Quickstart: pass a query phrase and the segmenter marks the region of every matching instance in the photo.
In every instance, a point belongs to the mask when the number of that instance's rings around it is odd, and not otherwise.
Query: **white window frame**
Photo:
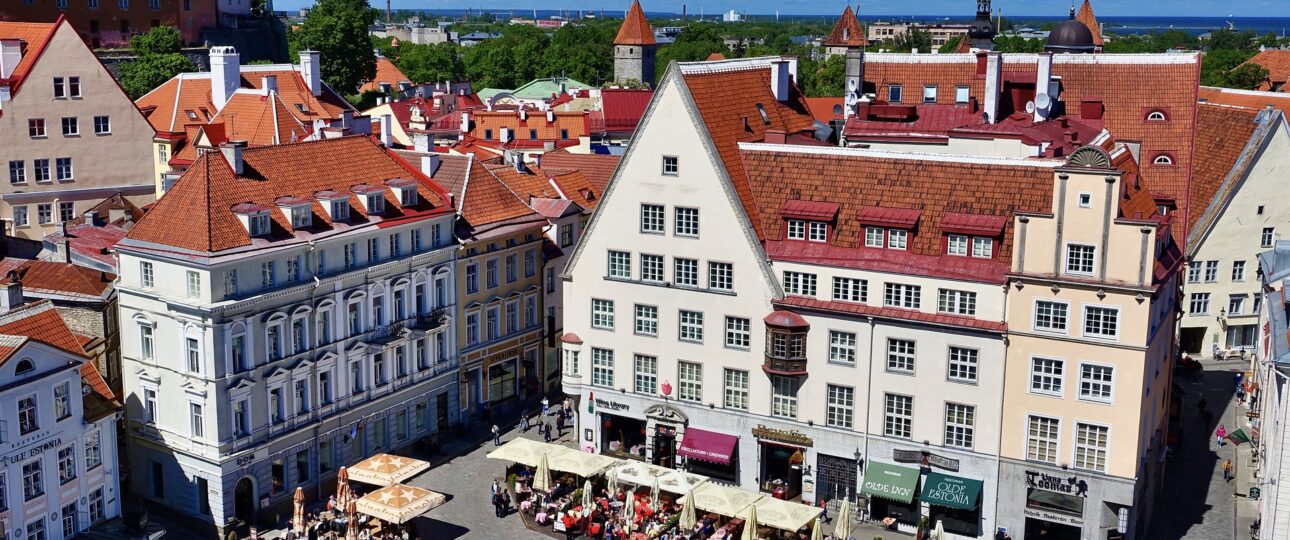
[[[747,350],[751,349],[751,323],[750,319],[741,317],[725,316],[725,347],[734,349]]]
[[[972,238],[972,249],[971,256],[974,258],[981,258],[988,259],[993,258],[993,250],[994,242],[993,238],[976,236]]]
[[[977,301],[975,292],[952,289],[940,288],[938,291],[938,299],[937,308],[939,313],[966,316],[975,316]]]
[[[1207,292],[1195,292],[1188,295],[1188,316],[1201,316],[1208,315],[1211,301],[1211,293]],[[1203,309],[1195,309],[1198,303],[1202,305]]]
[[[864,279],[843,277],[833,276],[832,296],[833,300],[863,303],[867,302],[867,280]]]
[[[1232,262],[1231,282],[1244,282],[1246,273],[1246,261],[1242,260]]]
[[[1095,245],[1073,242],[1065,244],[1063,259],[1063,269],[1066,274],[1082,276],[1091,276],[1096,272],[1097,266],[1097,250]],[[1091,250],[1091,255],[1088,266],[1089,271],[1079,270],[1072,270],[1071,263],[1072,248],[1087,248]]]
[[[699,238],[700,234],[699,208],[695,207],[678,207],[674,207],[674,235],[678,237],[689,238]]]
[[[826,384],[826,398],[825,425],[845,429],[852,429],[854,425],[855,393],[855,388],[850,386]]]
[[[613,388],[615,374],[614,357],[614,350],[604,348],[592,347],[592,362],[591,385],[606,388]]]
[[[702,402],[703,394],[702,390],[703,376],[703,364],[696,362],[678,360],[677,364],[678,374],[677,400],[682,401],[698,403]]]
[[[815,297],[817,293],[818,278],[817,274],[786,270],[783,273],[784,291],[786,295],[791,295]]]
[[[787,229],[786,236],[788,240],[806,240],[806,221],[799,219],[788,219],[786,225]]]
[[[634,393],[649,395],[655,395],[657,391],[658,360],[656,356],[646,355],[638,353],[634,355],[634,384],[633,389]]]
[[[1033,394],[1062,398],[1064,395],[1065,386],[1064,381],[1066,373],[1066,360],[1045,356],[1031,356],[1029,360],[1027,392]],[[1035,369],[1040,362],[1052,362],[1048,366],[1055,365],[1058,369],[1054,371],[1050,369],[1046,369],[1040,372]],[[1047,386],[1056,388],[1044,388]]]
[[[947,246],[946,250],[948,255],[955,256],[961,256],[965,257],[969,255],[969,245],[970,241],[969,236],[957,234],[949,234],[947,240]]]
[[[704,325],[704,313],[699,311],[680,309],[678,316],[678,340],[685,342],[698,343],[703,343]]]
[[[1070,303],[1067,301],[1044,298],[1035,298],[1032,314],[1032,327],[1034,331],[1068,335],[1070,326]],[[1062,328],[1058,329],[1051,327],[1045,327],[1040,324],[1040,304],[1050,304],[1063,307],[1064,311],[1062,315]],[[1054,318],[1053,315],[1049,315],[1050,319]]]
[[[912,427],[914,408],[914,397],[909,395],[890,393],[885,393],[883,403],[883,436],[907,439],[912,438]]]
[[[892,337],[888,337],[886,351],[885,370],[892,373],[909,374],[914,374],[917,367],[917,344],[916,340]],[[909,345],[906,350],[905,344]],[[907,367],[903,364],[907,363]]]
[[[1027,414],[1026,432],[1024,440],[1023,456],[1025,460],[1035,462],[1056,464],[1061,454],[1060,449],[1061,430],[1062,418],[1038,414]],[[1045,434],[1037,434],[1033,433],[1036,421],[1044,424],[1045,431],[1051,431],[1051,439]],[[1051,455],[1050,459],[1042,459],[1046,455]],[[1047,447],[1041,450],[1040,445]]]
[[[613,330],[615,325],[615,308],[613,300],[593,298],[592,305],[591,328]]]
[[[943,437],[944,446],[954,448],[973,449],[975,440],[975,428],[976,406],[972,405],[947,401],[944,416],[945,427]]]
[[[733,263],[715,261],[708,261],[708,288],[712,290],[729,291],[733,290]]]
[[[801,386],[799,378],[770,374],[771,390],[771,416],[781,418],[797,418],[798,414],[799,395]]]
[[[663,155],[661,162],[661,174],[665,176],[672,176],[674,177],[679,175],[679,156]]]
[[[1098,423],[1083,421],[1075,422],[1072,440],[1071,468],[1075,469],[1100,472],[1105,472],[1110,459],[1111,439],[1112,426]],[[1086,427],[1099,430],[1104,430],[1105,436],[1105,445],[1100,447],[1084,444],[1081,440],[1080,433],[1081,427]],[[1088,459],[1101,460],[1102,464],[1101,468],[1082,466],[1081,461],[1085,461],[1085,466]],[[1081,456],[1081,452],[1093,452],[1092,456],[1087,455]]]
[[[616,250],[608,250],[607,273],[607,277],[611,279],[632,279],[631,262],[631,252]],[[513,268],[510,256],[508,256],[508,278],[514,274],[510,271]]]
[[[917,310],[921,308],[921,286],[917,285],[889,282],[885,282],[884,287],[883,306]]]
[[[808,224],[808,241],[813,242],[822,243],[828,241],[828,226],[826,222],[820,221],[810,221]]]
[[[878,227],[865,227],[865,239],[864,243],[865,247],[882,248],[885,244],[885,229]]]
[[[887,248],[895,250],[906,251],[908,248],[908,243],[909,231],[905,229],[893,229],[887,229]]]
[[[749,371],[727,368],[723,369],[723,408],[738,410],[748,410],[750,383]]]
[[[854,366],[857,358],[857,337],[856,333],[836,330],[829,330],[829,348],[828,361],[831,363]]]
[[[664,205],[648,203],[641,203],[641,225],[640,232],[643,234],[665,234],[666,230],[666,210]]]
[[[947,380],[958,383],[977,384],[980,377],[980,350],[976,348],[950,345],[947,351],[947,370],[946,374]]]
[[[665,257],[660,255],[640,253],[641,277],[641,281],[648,283],[660,283],[664,282],[666,277],[665,270]]]
[[[1078,376],[1077,400],[1105,404],[1114,404],[1116,378],[1114,365],[1082,361],[1078,363]],[[1087,367],[1111,370],[1109,382],[1098,379],[1086,379],[1085,369]],[[1106,388],[1106,397],[1086,393],[1085,388],[1086,384]]]
[[[658,337],[658,327],[659,323],[657,306],[644,304],[635,304],[634,309],[634,333],[638,335],[654,337]]]
[[[674,257],[674,284],[679,287],[699,287],[699,261],[696,259],[680,257]]]
[[[1082,308],[1081,336],[1094,339],[1118,341],[1121,309],[1117,306],[1096,304],[1084,304]],[[1115,319],[1113,333],[1090,332],[1088,327],[1090,314],[1090,310],[1106,310],[1111,312]]]

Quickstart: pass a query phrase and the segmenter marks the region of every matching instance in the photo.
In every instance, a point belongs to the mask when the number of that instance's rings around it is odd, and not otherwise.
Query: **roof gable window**
[[[234,206],[232,210],[252,237],[259,237],[268,236],[271,231],[271,221],[269,213],[271,207],[267,207],[251,203],[242,203]]]

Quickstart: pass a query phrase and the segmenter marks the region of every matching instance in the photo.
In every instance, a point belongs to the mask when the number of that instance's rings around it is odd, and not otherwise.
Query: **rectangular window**
[[[86,470],[91,470],[102,464],[101,432],[95,431],[87,434],[84,441],[85,453]],[[3,499],[3,493],[0,493],[0,508],[4,508]],[[3,491],[3,482],[0,482],[0,491]]]
[[[1108,449],[1109,427],[1082,423],[1077,423],[1074,468],[1095,471],[1105,471]]]
[[[937,87],[934,85],[928,85],[924,86],[923,93],[923,103],[936,103],[937,91]]]
[[[47,136],[45,121],[43,118],[33,118],[28,120],[29,137],[34,138],[42,138]]]
[[[641,394],[652,395],[656,393],[657,383],[657,358],[653,356],[635,354],[635,370],[634,391]]]
[[[68,78],[68,93],[70,97],[76,98],[81,97],[80,81],[79,77],[74,76]]]
[[[975,411],[975,406],[950,403],[946,403],[944,444],[949,447],[966,448],[973,448]]]
[[[884,305],[892,307],[911,309],[919,309],[921,306],[921,286],[893,283],[886,283],[884,289]]]
[[[682,361],[678,361],[678,399],[682,401],[700,402],[702,398],[702,365],[697,363]]]
[[[969,102],[969,87],[960,85],[956,86],[955,99],[955,104],[965,104]]]
[[[1052,418],[1031,415],[1028,419],[1027,440],[1027,450],[1026,459],[1049,463],[1056,463],[1059,437],[1059,420]]]
[[[971,316],[975,315],[976,301],[976,293],[972,292],[946,289],[939,289],[938,294],[938,312],[952,314]]]
[[[592,385],[597,386],[612,388],[614,381],[614,353],[612,350],[592,347]]]
[[[1061,360],[1042,358],[1033,358],[1030,376],[1031,380],[1030,387],[1031,392],[1061,397],[1063,390],[1063,380],[1064,364]]]
[[[65,79],[62,77],[52,77],[53,89],[53,97],[57,99],[66,98],[66,92]],[[124,2],[128,0],[121,0]]]
[[[687,237],[699,237],[699,210],[696,208],[676,207],[675,212],[675,235]]]
[[[726,323],[725,346],[733,348],[744,349],[750,348],[751,342],[751,327],[750,320],[746,318],[727,316],[725,319]]]
[[[817,278],[816,274],[788,271],[784,271],[784,288],[785,294],[805,296],[815,296],[817,293]]]
[[[190,373],[200,373],[201,369],[200,352],[200,342],[195,338],[186,338],[186,349],[187,368]]]
[[[612,250],[608,252],[608,275],[611,278],[626,279],[631,279],[631,254],[628,252]]]
[[[664,281],[664,257],[660,255],[640,254],[641,270],[641,280],[647,282],[659,283]]]
[[[53,387],[53,396],[55,412],[55,416],[58,421],[65,419],[71,415],[70,399],[69,392],[69,383],[63,383]]]
[[[465,272],[465,278],[467,293],[472,294],[477,293],[479,289],[478,265],[474,263],[466,265]]]
[[[1194,315],[1201,315],[1208,314],[1211,293],[1206,292],[1204,293],[1191,293],[1189,301],[1189,314]]]
[[[908,231],[900,229],[887,229],[888,243],[887,247],[890,249],[901,250],[906,250],[907,248]]]
[[[466,315],[466,323],[467,345],[473,345],[478,344],[480,340],[479,327],[479,313],[472,313]]]
[[[21,160],[11,160],[9,163],[10,182],[14,184],[19,184],[26,183],[26,175],[25,162]]]
[[[896,372],[913,373],[915,366],[915,342],[911,340],[889,338],[887,346],[887,370]]]
[[[59,221],[61,222],[72,221],[76,216],[74,202],[66,201],[61,201],[58,203]]]
[[[72,444],[58,450],[57,458],[60,486],[76,479],[75,450]]]
[[[1239,315],[1244,313],[1244,304],[1246,296],[1243,294],[1235,294],[1233,295],[1229,295],[1229,305],[1227,309],[1229,315]]]
[[[569,375],[579,375],[580,373],[579,351],[564,351],[563,373]]]
[[[963,235],[956,235],[952,234],[948,236],[947,243],[947,254],[955,256],[968,256],[968,237]]]
[[[41,224],[48,224],[53,223],[53,215],[52,204],[48,203],[43,203],[37,205],[38,221]]]
[[[1187,281],[1190,283],[1197,283],[1201,281],[1202,266],[1201,261],[1194,261],[1188,264],[1188,270]]]
[[[662,156],[662,174],[668,176],[676,176],[679,172],[679,161],[677,156]]]
[[[883,228],[877,227],[865,227],[865,246],[880,248],[884,246],[885,231]]]
[[[1118,308],[1112,308],[1089,306],[1085,306],[1084,321],[1084,336],[1089,337],[1114,338],[1118,335]]]
[[[813,221],[809,223],[809,235],[808,240],[812,242],[827,242],[827,223],[818,221]]]
[[[267,261],[262,263],[262,288],[266,289],[274,287],[276,284],[276,261]]]
[[[826,425],[843,428],[851,428],[853,424],[854,408],[854,389],[850,387],[840,386],[829,384],[827,388]]]
[[[703,313],[694,311],[680,310],[679,319],[679,334],[678,338],[682,341],[697,342],[702,342],[703,336]]]
[[[733,289],[733,265],[729,263],[717,262],[709,262],[708,265],[709,272],[708,285],[710,289],[728,291]]]
[[[186,273],[187,293],[188,297],[193,298],[200,296],[200,275],[195,271],[188,270]]]
[[[524,274],[527,279],[536,275],[537,257],[536,249],[529,249],[525,251],[525,267]]]
[[[949,349],[948,370],[948,376],[949,380],[960,382],[968,382],[975,383],[978,378],[978,361],[979,351],[975,349],[951,346]]]
[[[488,289],[492,289],[498,287],[499,282],[498,267],[498,260],[494,258],[486,261],[485,268],[486,285]]]
[[[910,438],[912,434],[912,409],[913,397],[895,394],[885,394],[884,435],[901,438]]]
[[[1035,310],[1035,319],[1034,326],[1035,330],[1060,332],[1065,333],[1067,329],[1067,317],[1068,305],[1064,303],[1051,301],[1037,300]]]
[[[13,222],[15,227],[25,227],[29,225],[28,217],[27,206],[23,205],[18,205],[13,207]]]
[[[147,360],[152,360],[154,356],[153,327],[149,324],[139,324],[140,334],[140,354],[142,359]]]
[[[56,180],[61,181],[71,181],[74,179],[74,175],[71,157],[66,157],[64,158],[56,158],[55,165]]]
[[[974,237],[972,240],[972,256],[976,258],[992,258],[993,254],[993,239],[984,237]]]
[[[97,135],[105,135],[111,133],[111,125],[109,116],[93,116],[94,132]]]
[[[663,234],[665,231],[665,209],[663,205],[647,204],[641,204],[641,232],[649,234]]]
[[[1074,244],[1068,244],[1066,247],[1066,261],[1065,268],[1067,273],[1082,275],[1092,275],[1094,270],[1095,247],[1090,245]]]
[[[512,283],[518,279],[517,256],[514,252],[505,256],[505,270],[507,283]],[[630,277],[630,254],[628,254],[626,258],[627,270],[627,277]]]
[[[678,257],[674,259],[674,277],[676,286],[695,287],[699,286],[698,273],[698,261],[694,259],[682,258]]]
[[[770,375],[771,388],[772,392],[771,415],[776,417],[789,418],[796,418],[798,413],[798,392],[800,388],[799,378],[776,375]]]
[[[891,103],[899,103],[902,101],[903,93],[903,86],[894,84],[888,86],[888,101]]]
[[[636,334],[650,336],[657,336],[658,330],[658,307],[649,305],[635,304],[635,313],[634,330]]]
[[[592,299],[592,328],[613,329],[614,325],[614,301],[610,300],[596,299]]]
[[[743,410],[748,410],[749,386],[749,375],[747,371],[737,370],[726,368],[724,371],[724,397],[723,406],[728,409]]]
[[[23,478],[24,501],[29,501],[44,494],[45,488],[43,481],[43,473],[40,459],[36,459],[22,466]]]
[[[61,125],[62,135],[66,137],[73,136],[79,136],[79,123],[77,117],[63,117],[61,120]]]
[[[36,183],[37,182],[47,182],[51,180],[50,159],[35,159],[33,162],[33,170]]]
[[[195,403],[190,403],[190,433],[193,438],[201,438],[203,435],[203,426],[204,422],[203,415],[203,409],[202,405]]]
[[[1234,282],[1243,282],[1245,279],[1245,275],[1246,261],[1234,261],[1232,264],[1231,280]]]
[[[154,287],[155,283],[153,269],[153,263],[144,261],[140,261],[140,265],[141,283],[143,287],[148,288]]]
[[[1260,246],[1264,248],[1269,248],[1273,247],[1275,236],[1273,227],[1266,227],[1262,229],[1261,235]],[[43,123],[42,125],[42,134],[43,132]]]
[[[829,361],[833,362],[849,364],[855,364],[857,352],[856,338],[856,334],[848,332],[830,331]]]
[[[833,279],[832,295],[834,300],[848,301],[853,302],[867,302],[867,281],[862,279],[835,277]]]
[[[1080,364],[1080,399],[1106,403],[1110,403],[1112,399],[1114,371],[1114,367],[1090,364]]]
[[[804,240],[806,237],[806,222],[802,220],[792,219],[787,221],[787,228],[786,237],[790,240]]]
[[[1208,283],[1212,283],[1217,282],[1218,277],[1219,261],[1212,260],[1205,262],[1204,280]]]

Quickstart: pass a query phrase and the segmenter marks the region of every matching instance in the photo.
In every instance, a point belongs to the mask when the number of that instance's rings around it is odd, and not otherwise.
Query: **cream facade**
[[[9,78],[13,68],[6,63],[25,56],[34,57],[22,78],[11,85],[0,85],[0,161],[9,175],[0,192],[0,215],[10,222],[9,234],[34,241],[58,230],[62,222],[75,218],[105,198],[119,192],[140,207],[155,201],[151,152],[154,131],[122,89],[67,22],[52,24],[43,49],[33,42],[23,53],[18,40],[9,40],[4,25],[0,23],[0,55],[7,58],[0,62],[0,80]]]

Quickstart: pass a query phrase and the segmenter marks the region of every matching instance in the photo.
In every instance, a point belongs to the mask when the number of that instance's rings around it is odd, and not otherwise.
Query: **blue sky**
[[[1093,6],[1098,15],[1143,16],[1290,17],[1290,0],[1093,0]],[[778,9],[782,14],[821,14],[841,12],[846,2],[807,0],[641,0],[647,11],[680,11],[683,1],[688,4],[689,12],[713,14],[732,9],[752,13],[769,14]],[[624,9],[631,4],[626,0],[393,0],[393,8],[447,9],[471,7],[493,9],[585,9],[592,10]],[[860,4],[860,13],[874,15],[940,15],[971,14],[975,9],[975,0],[871,0]],[[994,0],[994,7],[1003,9],[1004,15],[1061,15],[1070,8],[1070,0]],[[292,10],[312,5],[314,0],[273,0],[275,10]],[[384,7],[385,0],[370,0],[375,7]]]

